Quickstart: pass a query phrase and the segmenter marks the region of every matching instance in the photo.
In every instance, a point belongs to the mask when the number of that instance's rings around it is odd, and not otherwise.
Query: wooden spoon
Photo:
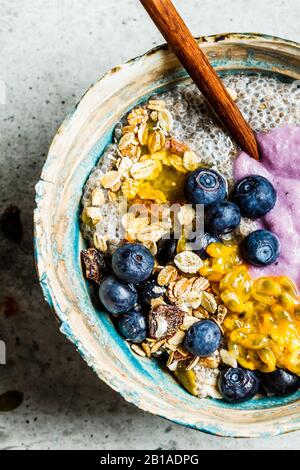
[[[220,120],[241,149],[257,160],[259,159],[259,152],[255,135],[231,97],[223,83],[211,65],[175,8],[171,0],[140,0],[140,1],[168,43],[199,89],[203,94]]]

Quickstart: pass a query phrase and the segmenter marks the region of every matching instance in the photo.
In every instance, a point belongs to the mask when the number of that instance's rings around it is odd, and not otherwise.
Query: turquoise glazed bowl
[[[262,398],[234,406],[212,399],[197,399],[189,394],[166,372],[160,368],[156,361],[135,355],[124,340],[118,335],[108,315],[96,309],[91,300],[90,289],[82,274],[79,251],[85,247],[79,228],[80,200],[84,184],[112,136],[114,125],[130,108],[153,93],[190,80],[171,51],[163,45],[119,67],[114,68],[89,89],[60,127],[52,143],[40,180],[36,186],[35,233],[35,251],[39,279],[45,298],[53,309],[59,322],[61,332],[69,338],[90,367],[94,369],[98,376],[126,399],[143,409],[176,422],[202,431],[225,436],[267,436],[300,429],[300,393],[284,398]],[[259,71],[263,73],[276,74],[285,79],[300,79],[300,48],[299,44],[273,37],[254,34],[224,34],[215,36],[198,38],[199,43],[219,73],[247,72]]]

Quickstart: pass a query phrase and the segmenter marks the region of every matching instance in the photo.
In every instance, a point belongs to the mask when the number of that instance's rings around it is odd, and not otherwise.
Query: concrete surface
[[[181,427],[145,413],[126,403],[114,392],[98,380],[69,343],[60,335],[55,321],[42,297],[36,278],[32,252],[32,213],[34,206],[34,186],[39,177],[48,147],[59,123],[89,85],[110,68],[162,42],[161,38],[139,4],[138,0],[46,0],[0,0],[0,81],[3,99],[3,87],[6,83],[7,98],[6,105],[0,105],[0,133],[1,183],[0,214],[10,203],[21,207],[25,234],[20,247],[1,236],[0,287],[0,338],[7,343],[7,365],[0,366],[0,394],[11,389],[24,392],[24,401],[15,411],[0,414],[0,448],[27,449],[119,449],[257,449],[270,448],[293,449],[299,447],[300,432],[269,439],[234,439],[214,437]],[[300,4],[298,0],[176,0],[176,4],[187,21],[194,34],[209,34],[228,31],[259,31],[300,41]],[[9,297],[17,303],[9,315]]]

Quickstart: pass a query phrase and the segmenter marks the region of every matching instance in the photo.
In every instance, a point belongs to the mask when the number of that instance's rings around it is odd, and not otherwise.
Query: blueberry
[[[110,313],[118,315],[125,313],[132,309],[137,302],[138,298],[136,287],[131,284],[127,284],[117,279],[114,275],[110,275],[104,279],[100,286],[99,291],[99,297],[103,305]]]
[[[218,380],[218,389],[224,400],[230,403],[241,403],[250,399],[254,397],[258,391],[260,382],[258,377],[254,371],[249,370],[239,367],[235,368],[230,368],[222,370],[219,375]]]
[[[158,285],[156,281],[156,279],[152,278],[142,284],[139,288],[139,299],[141,304],[148,307],[150,304],[151,300],[162,296],[165,292],[165,288]]]
[[[158,252],[157,253],[156,257],[159,264],[164,265],[173,260],[176,254],[177,245],[178,241],[177,239],[172,238],[170,239],[160,239],[157,245]]]
[[[255,231],[251,233],[242,241],[241,246],[241,251],[242,255],[246,261],[250,264],[257,266],[266,266],[272,264],[278,257],[280,253],[280,243],[278,237],[270,231],[261,229]]]
[[[274,371],[269,373],[262,373],[261,376],[262,386],[268,393],[283,396],[289,395],[295,393],[299,389],[300,385],[300,378],[296,375],[284,369],[278,368]]]
[[[221,201],[225,199],[227,195],[227,183],[223,176],[216,171],[206,168],[199,168],[187,176],[185,187],[185,194],[188,202],[194,204],[203,204],[205,207],[213,203]]]
[[[185,337],[184,344],[186,350],[196,356],[205,357],[209,356],[213,353],[219,348],[221,340],[221,332],[219,327],[214,321],[210,320],[203,320],[193,324],[188,330]]]
[[[124,338],[131,341],[135,343],[140,343],[144,341],[147,335],[147,329],[145,317],[139,312],[133,310],[121,316],[118,321],[118,327],[119,331]]]
[[[208,254],[206,253],[206,249],[210,244],[215,243],[221,243],[221,242],[220,238],[216,235],[208,232],[205,232],[204,234],[197,239],[197,249],[193,251],[204,260],[208,258]]]
[[[212,204],[205,209],[205,226],[207,230],[215,234],[225,234],[230,232],[234,229],[239,225],[241,220],[241,216],[240,211],[238,207],[235,203],[227,201],[223,201],[218,203]]]
[[[232,198],[235,203],[239,206],[242,216],[252,219],[256,219],[268,213],[275,205],[277,196],[276,195],[276,191],[271,183],[265,178],[259,175],[254,175],[245,178],[236,185],[233,191]]]
[[[140,244],[125,244],[117,249],[112,256],[112,268],[116,276],[123,281],[128,282],[137,283],[145,281],[151,275],[154,265],[154,259],[150,251],[144,246]]]

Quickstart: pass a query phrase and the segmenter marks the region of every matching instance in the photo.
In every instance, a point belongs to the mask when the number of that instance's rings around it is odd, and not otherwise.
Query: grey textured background
[[[0,393],[14,389],[24,392],[24,401],[14,412],[0,414],[0,448],[37,449],[53,448],[138,449],[217,449],[298,448],[300,432],[269,439],[235,439],[215,437],[184,428],[143,412],[127,403],[99,380],[60,333],[37,283],[32,255],[32,213],[34,206],[34,186],[39,177],[49,144],[58,126],[71,106],[75,104],[87,87],[112,67],[162,42],[160,36],[136,0],[0,0],[0,80],[5,82],[7,87],[7,104],[0,106],[0,137],[1,181],[0,214],[10,203],[21,207],[25,234],[20,248],[6,239],[0,239],[0,338],[7,343],[8,364],[0,367]],[[232,31],[259,31],[300,41],[300,1],[295,0],[178,0],[175,2],[195,35]],[[4,312],[9,296],[17,302],[17,313],[8,317]]]

